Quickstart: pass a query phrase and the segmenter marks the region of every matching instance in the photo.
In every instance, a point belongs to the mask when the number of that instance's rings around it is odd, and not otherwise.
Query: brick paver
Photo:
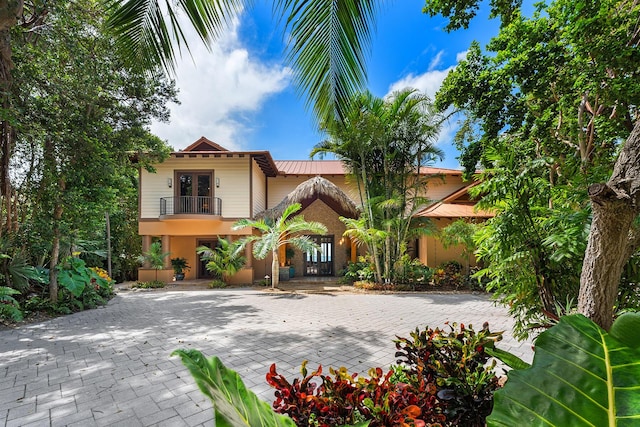
[[[299,374],[300,363],[307,359],[310,366],[345,366],[352,372],[366,373],[371,366],[387,367],[394,362],[394,339],[396,335],[406,336],[417,327],[442,326],[445,321],[471,323],[478,329],[487,320],[493,330],[510,330],[512,323],[504,308],[496,307],[486,296],[465,294],[426,294],[274,293],[248,289],[230,290],[128,292],[119,294],[104,307],[17,328],[0,330],[0,426],[105,426],[110,425],[133,426],[165,425],[185,426],[214,425],[211,404],[200,392],[178,358],[168,358],[176,348],[197,348],[207,356],[216,355],[229,367],[239,372],[246,384],[265,401],[273,401],[273,392],[263,379],[271,363],[277,363],[278,371],[291,379]],[[531,361],[531,343],[518,343],[507,333],[501,346]]]

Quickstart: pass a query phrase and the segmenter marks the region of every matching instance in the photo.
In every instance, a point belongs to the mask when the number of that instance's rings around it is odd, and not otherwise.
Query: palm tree
[[[331,120],[342,117],[349,99],[354,94],[362,90],[366,80],[365,53],[370,43],[370,34],[373,27],[376,8],[384,0],[274,0],[274,14],[285,21],[289,44],[286,58],[296,71],[295,81],[301,92],[305,94],[318,120]],[[174,2],[155,0],[105,0],[112,10],[106,25],[116,34],[118,48],[132,64],[140,64],[147,69],[153,69],[160,63],[169,74],[174,70],[177,51],[183,46],[188,49],[187,41],[177,18],[180,11],[184,13],[204,43],[210,46],[245,8],[251,5],[251,0],[181,0]]]
[[[141,255],[138,259],[141,264],[148,263],[150,267],[156,270],[155,277],[155,281],[158,282],[158,270],[163,269],[164,265],[164,261],[166,257],[170,255],[170,252],[162,252],[162,246],[160,242],[154,242],[149,246],[149,250]]]
[[[206,267],[208,271],[221,278],[225,281],[243,268],[246,262],[246,258],[239,253],[236,249],[239,245],[238,243],[231,243],[225,239],[219,238],[217,247],[212,249],[205,246],[201,246],[196,249],[202,260],[207,262]]]
[[[320,249],[308,236],[300,233],[325,234],[327,230],[326,226],[318,222],[305,221],[303,216],[292,216],[301,209],[301,204],[295,203],[287,207],[279,218],[274,221],[267,219],[260,219],[256,220],[242,219],[236,222],[232,228],[237,230],[249,227],[254,228],[259,231],[262,235],[252,235],[239,240],[238,252],[251,242],[254,242],[253,252],[257,259],[264,259],[270,252],[272,255],[272,289],[279,284],[279,265],[278,252],[280,247],[289,244],[303,251]]]
[[[410,228],[415,222],[411,217],[426,201],[420,195],[426,184],[424,175],[419,173],[422,167],[444,154],[434,144],[443,120],[434,110],[428,97],[412,89],[406,89],[395,93],[387,99],[378,98],[367,92],[353,97],[343,121],[330,121],[323,124],[330,138],[315,146],[311,155],[333,153],[346,164],[357,183],[364,214],[364,223],[350,230],[366,230],[368,235],[377,235],[374,230],[384,231],[384,243],[371,245],[370,249],[376,266],[376,280],[391,278],[394,260],[399,259],[406,247],[406,242],[411,235]]]

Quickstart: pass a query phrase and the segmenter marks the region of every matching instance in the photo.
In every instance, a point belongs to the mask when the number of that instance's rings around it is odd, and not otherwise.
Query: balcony
[[[193,196],[183,196],[179,197],[164,197],[160,199],[160,218],[172,217],[177,218],[188,218],[194,216],[221,216],[222,202],[220,198],[213,197]]]

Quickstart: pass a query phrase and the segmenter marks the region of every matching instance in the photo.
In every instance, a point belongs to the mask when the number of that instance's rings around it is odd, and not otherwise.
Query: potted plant
[[[189,269],[190,267],[187,262],[186,258],[180,257],[178,258],[171,258],[171,262],[175,275],[175,280],[180,281],[184,279],[185,275],[185,271]]]

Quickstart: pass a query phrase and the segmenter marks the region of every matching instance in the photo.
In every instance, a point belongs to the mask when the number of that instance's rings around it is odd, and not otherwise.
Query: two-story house
[[[321,222],[329,228],[326,235],[313,237],[323,250],[316,253],[296,253],[292,260],[296,276],[334,276],[350,261],[355,261],[359,251],[363,251],[342,235],[346,229],[339,216],[357,218],[360,202],[356,188],[351,184],[342,162],[337,160],[275,161],[268,151],[230,151],[203,137],[182,151],[173,152],[165,162],[155,165],[156,173],[140,170],[139,195],[139,233],[142,238],[143,251],[147,251],[154,239],[161,239],[163,251],[172,253],[165,261],[165,269],[158,271],[158,279],[171,282],[173,274],[169,258],[185,257],[192,268],[187,273],[186,279],[207,278],[209,274],[195,252],[198,246],[215,247],[218,237],[235,240],[253,232],[249,229],[232,230],[232,225],[239,219],[275,215],[290,203],[299,202],[304,207],[300,213],[308,220]],[[426,197],[437,202],[418,214],[434,219],[440,227],[459,217],[482,217],[488,214],[475,212],[466,192],[469,183],[463,182],[461,171],[436,168],[424,168],[423,173],[434,176],[426,190]],[[414,243],[413,254],[425,264],[432,266],[457,257],[461,251],[443,249],[436,238],[424,236]],[[270,274],[270,259],[260,260],[254,258],[248,246],[245,254],[248,261],[244,269],[232,278],[233,283],[251,283]],[[157,272],[143,266],[139,271],[139,280],[152,280]],[[279,260],[285,261],[284,247]]]

